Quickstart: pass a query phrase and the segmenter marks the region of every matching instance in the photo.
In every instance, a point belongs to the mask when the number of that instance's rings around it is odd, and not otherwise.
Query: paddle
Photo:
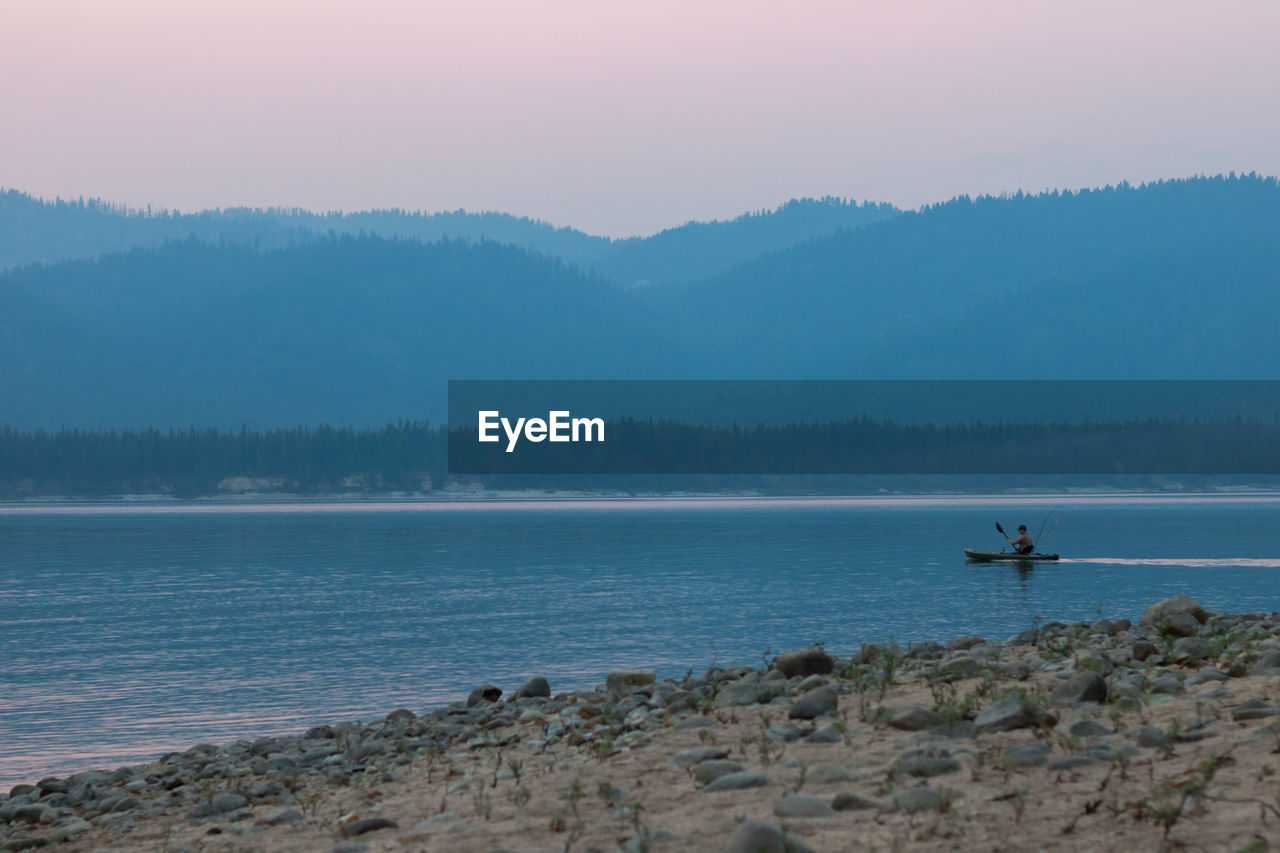
[[[995,525],[997,530],[1001,535],[1005,537],[1006,541],[1008,541],[1007,535],[998,521],[996,521]],[[1002,551],[1003,553],[1003,546]]]

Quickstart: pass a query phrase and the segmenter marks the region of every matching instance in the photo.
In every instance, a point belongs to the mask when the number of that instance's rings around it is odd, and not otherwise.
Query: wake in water
[[[1064,558],[1059,560],[1060,563],[1079,563],[1125,565],[1197,567],[1251,567],[1280,568],[1280,558],[1134,558],[1090,557],[1088,558]]]

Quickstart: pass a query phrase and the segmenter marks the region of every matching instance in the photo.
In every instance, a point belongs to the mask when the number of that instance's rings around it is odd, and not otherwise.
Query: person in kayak
[[[1020,536],[1015,540],[1006,538],[1015,549],[1016,553],[1023,555],[1031,554],[1034,549],[1034,543],[1028,534],[1026,525],[1019,525],[1018,530]]]

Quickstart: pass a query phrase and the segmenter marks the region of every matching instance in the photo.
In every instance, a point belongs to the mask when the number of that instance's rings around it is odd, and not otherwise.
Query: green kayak
[[[1049,554],[1035,553],[1023,555],[1010,552],[996,552],[977,550],[965,548],[964,551],[967,558],[972,561],[981,562],[1009,561],[1020,562],[1055,561],[1059,559],[1059,554]]]

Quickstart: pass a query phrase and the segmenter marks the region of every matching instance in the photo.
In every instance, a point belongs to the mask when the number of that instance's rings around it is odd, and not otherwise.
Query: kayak
[[[981,562],[1008,561],[1024,562],[1047,561],[1056,561],[1060,558],[1058,554],[1049,554],[1035,553],[1023,555],[1009,552],[995,552],[969,549],[965,547],[964,552],[969,560]]]

